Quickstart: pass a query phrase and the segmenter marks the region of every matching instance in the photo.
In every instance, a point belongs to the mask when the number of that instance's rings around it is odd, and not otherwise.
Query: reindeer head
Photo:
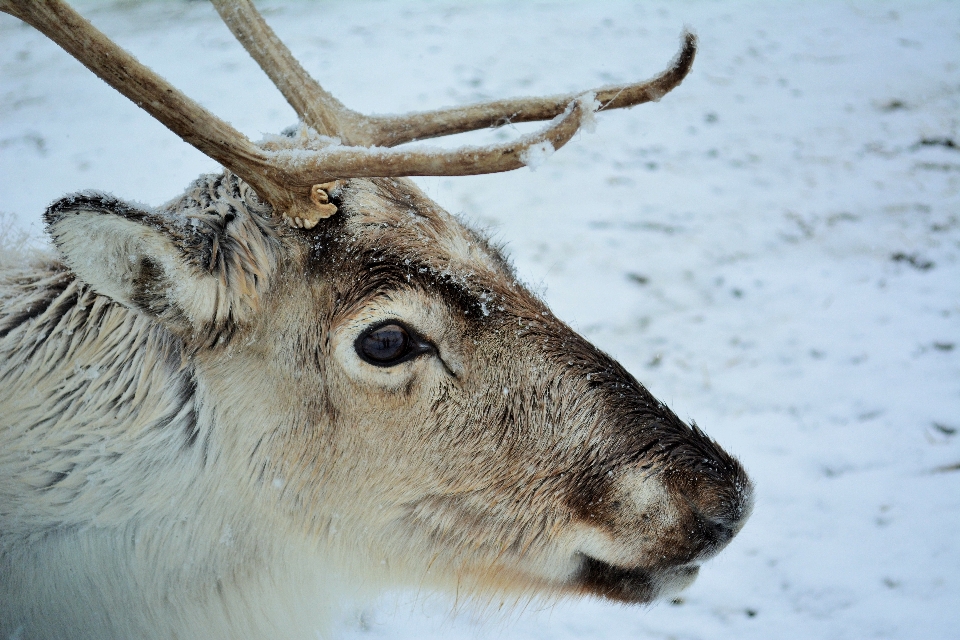
[[[145,69],[60,2],[1,1],[0,7],[37,27],[187,141],[228,167],[224,175],[203,177],[181,198],[152,211],[90,193],[65,198],[47,210],[47,227],[71,270],[98,293],[146,315],[176,342],[195,373],[199,403],[219,428],[216,463],[232,469],[252,510],[287,535],[314,546],[348,571],[379,572],[387,580],[467,585],[479,591],[548,594],[589,593],[627,602],[645,602],[689,584],[701,562],[718,552],[737,532],[750,512],[751,486],[740,465],[700,431],[680,420],[620,366],[561,322],[519,282],[503,255],[482,236],[434,204],[403,176],[481,173],[519,168],[537,149],[560,148],[596,108],[619,108],[658,98],[681,82],[692,63],[696,40],[689,33],[673,66],[650,82],[607,88],[579,96],[513,100],[402,117],[366,117],[344,108],[304,72],[247,1],[213,0],[224,19],[309,126],[257,146]],[[403,142],[501,124],[553,118],[544,131],[498,147],[441,152],[388,149]]]

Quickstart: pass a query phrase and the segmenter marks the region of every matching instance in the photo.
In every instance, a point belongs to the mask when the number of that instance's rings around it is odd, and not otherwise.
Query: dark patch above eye
[[[424,353],[435,351],[433,346],[414,331],[397,321],[386,321],[372,326],[359,335],[354,344],[356,352],[361,359],[370,364],[381,367],[391,367],[416,357]]]

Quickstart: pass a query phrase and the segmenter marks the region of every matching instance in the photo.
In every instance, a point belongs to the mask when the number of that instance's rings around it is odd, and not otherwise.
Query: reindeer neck
[[[6,431],[5,446],[0,453],[0,508],[22,502],[8,492],[35,491],[28,504],[47,503],[51,513],[57,512],[56,504],[84,503],[83,510],[59,509],[59,522],[50,521],[50,526],[79,525],[96,513],[96,519],[122,521],[132,509],[143,510],[136,484],[128,481],[147,473],[185,473],[202,469],[208,455],[208,434],[198,418],[196,384],[192,367],[185,363],[180,341],[144,316],[97,294],[52,259],[15,271],[0,272],[0,407],[0,431]],[[31,480],[6,487],[4,478],[27,476]],[[43,516],[43,507],[31,514],[18,514],[17,521]],[[149,459],[154,469],[137,468]],[[166,453],[157,462],[156,451]]]

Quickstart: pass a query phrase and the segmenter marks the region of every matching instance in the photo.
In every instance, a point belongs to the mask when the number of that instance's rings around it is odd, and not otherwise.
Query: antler
[[[392,147],[410,141],[449,135],[484,128],[497,127],[511,123],[549,120],[564,112],[570,103],[585,92],[535,98],[517,98],[397,116],[366,116],[348,108],[325,90],[306,72],[263,19],[250,0],[211,0],[227,26],[275,84],[300,117],[319,132],[340,138],[347,145]],[[607,86],[592,90],[602,110],[623,108],[657,100],[681,83],[691,68],[696,52],[696,36],[685,30],[681,50],[667,70],[647,82]]]
[[[465,175],[508,171],[528,164],[537,148],[547,152],[562,147],[594,109],[620,108],[655,100],[679,84],[690,69],[696,49],[696,36],[685,32],[683,48],[669,69],[649,82],[607,87],[585,94],[508,100],[402,116],[369,117],[348,109],[310,77],[264,21],[249,0],[212,0],[230,29],[270,77],[303,120],[326,138],[307,135],[256,145],[229,124],[216,117],[116,45],[61,0],[0,0],[0,10],[15,16],[37,28],[101,78],[193,146],[241,177],[282,216],[308,228],[337,209],[319,198],[315,187],[332,179],[425,175]],[[483,148],[466,147],[450,151],[385,149],[406,142],[504,124],[554,119],[544,130],[508,143]]]

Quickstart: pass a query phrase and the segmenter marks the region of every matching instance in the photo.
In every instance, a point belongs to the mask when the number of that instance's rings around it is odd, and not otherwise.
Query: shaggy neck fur
[[[203,378],[183,341],[151,318],[96,293],[51,256],[34,256],[30,264],[0,268],[0,425],[4,443],[0,455],[0,638],[182,638],[184,628],[208,638],[291,637],[321,630],[330,612],[323,609],[324,574],[331,571],[294,536],[286,536],[283,548],[266,546],[276,537],[257,533],[268,524],[243,490],[214,470],[230,435],[220,420]],[[103,607],[106,584],[110,584],[109,613]],[[88,582],[90,574],[102,577],[96,585]],[[211,538],[223,548],[210,550]]]

